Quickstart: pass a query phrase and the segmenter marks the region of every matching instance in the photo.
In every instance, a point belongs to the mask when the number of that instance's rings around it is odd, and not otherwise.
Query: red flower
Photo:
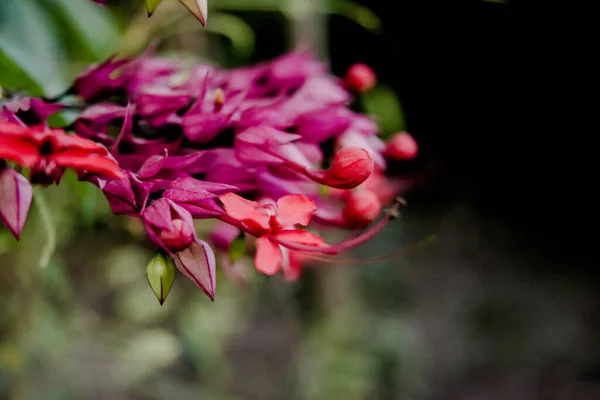
[[[281,246],[288,247],[298,245],[309,248],[313,246],[316,252],[334,253],[321,237],[300,229],[291,229],[298,224],[305,226],[309,223],[311,216],[316,209],[314,201],[303,195],[296,194],[283,196],[274,204],[261,204],[243,198],[233,193],[227,193],[219,197],[228,217],[238,222],[239,227],[251,234],[258,237],[255,264],[257,270],[271,276],[280,270],[284,257]]]
[[[6,122],[0,122],[0,159],[13,161],[26,168],[31,168],[31,182],[36,183],[47,184],[60,182],[65,166],[113,178],[121,179],[125,177],[119,168],[118,164],[109,154],[106,148],[87,139],[72,135],[67,135],[62,129],[52,129],[39,126],[33,127],[28,127]]]

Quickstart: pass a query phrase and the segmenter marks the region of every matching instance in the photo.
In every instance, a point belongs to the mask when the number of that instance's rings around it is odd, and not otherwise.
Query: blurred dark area
[[[363,61],[373,65],[381,79],[391,84],[399,92],[407,118],[408,128],[422,144],[422,161],[435,160],[443,164],[442,170],[429,192],[411,204],[422,208],[431,199],[431,207],[442,207],[453,201],[468,201],[481,214],[510,224],[517,240],[526,241],[529,248],[571,261],[565,272],[575,269],[595,273],[592,263],[593,236],[581,227],[590,214],[593,183],[589,129],[581,129],[574,110],[579,103],[574,86],[585,80],[574,42],[584,40],[567,27],[558,27],[549,14],[566,20],[564,7],[551,12],[551,5],[522,1],[500,3],[481,1],[444,2],[418,1],[397,2],[369,1],[369,6],[382,18],[384,29],[382,37],[365,36],[356,26],[334,19],[330,46],[334,70],[341,74],[351,62]]]

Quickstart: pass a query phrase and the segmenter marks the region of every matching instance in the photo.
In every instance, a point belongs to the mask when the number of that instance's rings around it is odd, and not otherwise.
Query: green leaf
[[[375,116],[380,127],[381,137],[388,137],[397,132],[405,130],[405,126],[404,115],[400,101],[392,89],[383,85],[378,85],[372,90],[362,95],[360,99],[362,105],[366,113]]]
[[[33,78],[22,69],[9,57],[4,54],[0,47],[0,70],[2,71],[0,75],[0,86],[2,86],[13,91],[27,90],[30,95],[43,95],[43,89]]]
[[[47,95],[56,95],[65,87],[65,76],[62,68],[63,54],[61,45],[56,39],[56,31],[51,21],[36,2],[20,0],[1,0],[0,5],[0,61],[4,61],[0,66],[3,73],[0,76],[0,85],[9,89],[23,89],[22,85],[28,83],[35,82],[31,89],[40,88]],[[7,63],[12,71],[8,78],[18,76],[19,80],[14,82],[7,79],[4,75],[5,63],[7,59],[11,61]],[[22,72],[18,74],[15,70],[16,65]]]
[[[91,1],[71,0],[54,0],[50,3],[46,0],[37,0],[48,9],[56,19],[56,23],[62,34],[62,42],[67,45],[69,52],[73,59],[91,62],[104,59],[117,50],[119,45],[120,33],[115,20],[111,15],[107,8],[94,5]]]
[[[146,5],[148,13],[148,17],[150,17],[151,16],[162,1],[163,0],[146,0]]]
[[[22,90],[31,95],[52,97],[64,91],[75,73],[79,71],[82,65],[105,58],[117,49],[119,42],[119,34],[115,20],[105,8],[94,6],[90,1],[72,0],[1,0],[0,5],[0,72],[0,85],[10,90]]]
[[[206,30],[212,33],[220,34],[226,37],[230,40],[232,48],[240,57],[244,58],[249,56],[253,53],[255,46],[255,34],[251,27],[241,18],[230,14],[220,13],[211,16],[211,23],[206,28]]]
[[[230,261],[233,265],[236,261],[246,253],[246,242],[244,233],[242,232],[237,238],[233,240],[230,246],[229,253]]]

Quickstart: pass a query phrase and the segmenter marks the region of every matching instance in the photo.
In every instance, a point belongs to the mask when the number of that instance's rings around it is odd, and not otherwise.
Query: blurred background
[[[410,400],[600,399],[600,321],[597,265],[593,227],[593,150],[588,129],[579,129],[580,119],[570,112],[579,96],[569,92],[584,82],[574,38],[567,37],[564,10],[525,1],[489,1],[209,0],[208,26],[204,29],[176,0],[165,0],[149,20],[142,0],[114,0],[105,9],[87,0],[4,0],[0,2],[0,87],[50,96],[61,93],[84,66],[113,54],[137,54],[154,40],[160,54],[234,67],[269,59],[300,45],[309,45],[340,77],[353,62],[370,64],[380,78],[377,88],[358,100],[364,111],[378,117],[384,136],[406,128],[421,144],[421,157],[402,168],[411,171],[434,169],[432,180],[408,194],[403,217],[360,250],[361,257],[379,255],[406,248],[404,256],[362,266],[337,265],[310,269],[298,284],[252,274],[250,283],[240,288],[220,275],[215,303],[179,276],[164,306],[160,307],[147,283],[144,268],[154,250],[135,221],[113,215],[98,188],[66,175],[61,186],[45,190],[53,221],[43,220],[35,200],[21,241],[17,243],[7,230],[0,226],[0,400],[159,400],[403,399]],[[55,250],[48,268],[39,269],[38,258],[49,247],[44,227],[50,222],[56,230]],[[559,11],[563,25],[548,17],[550,12]],[[432,235],[437,239],[422,246],[413,246]]]

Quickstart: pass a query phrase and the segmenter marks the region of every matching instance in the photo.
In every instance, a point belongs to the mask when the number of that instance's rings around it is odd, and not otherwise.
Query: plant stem
[[[41,215],[43,228],[46,235],[46,241],[42,249],[41,254],[39,259],[39,263],[42,268],[46,268],[56,248],[56,233],[51,213],[41,187],[35,187],[35,202]]]

